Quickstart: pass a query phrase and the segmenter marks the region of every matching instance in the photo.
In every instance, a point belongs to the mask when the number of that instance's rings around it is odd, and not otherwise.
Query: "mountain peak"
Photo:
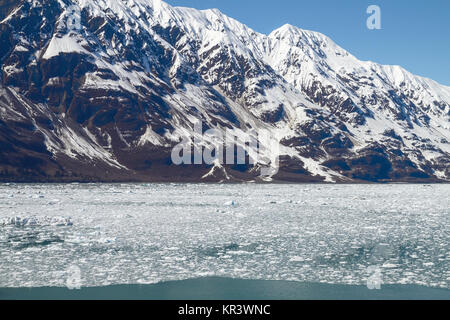
[[[271,32],[274,33],[278,32],[281,33],[285,33],[290,32],[295,33],[302,30],[302,29],[298,27],[288,23],[285,24]]]
[[[292,44],[296,43],[302,39],[303,41],[307,40],[320,44],[330,44],[335,45],[334,41],[325,35],[319,32],[310,30],[303,29],[299,27],[290,24],[286,24],[281,27],[272,31],[269,35],[270,38],[287,41]]]

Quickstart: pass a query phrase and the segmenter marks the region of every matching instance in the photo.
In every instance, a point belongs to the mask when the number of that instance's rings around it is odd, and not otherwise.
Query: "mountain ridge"
[[[360,61],[323,34],[285,25],[265,36],[216,10],[199,10],[172,6],[157,0],[104,0],[95,2],[87,0],[45,0],[41,3],[24,0],[18,1],[12,11],[8,1],[9,15],[0,22],[0,37],[5,44],[0,52],[1,66],[0,133],[0,178],[5,181],[260,181],[258,174],[263,164],[240,166],[174,166],[170,160],[170,149],[191,131],[196,120],[202,121],[205,128],[248,130],[268,129],[281,141],[280,172],[271,178],[275,181],[318,182],[341,182],[448,181],[450,177],[450,88],[429,79],[413,75],[401,67],[380,65],[369,61]],[[74,14],[80,25],[79,31],[67,28],[70,6],[80,9]]]

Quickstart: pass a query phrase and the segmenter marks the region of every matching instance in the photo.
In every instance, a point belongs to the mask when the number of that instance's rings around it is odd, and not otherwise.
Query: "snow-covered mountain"
[[[286,25],[268,35],[260,34],[218,11],[173,7],[159,0],[0,0],[0,58],[1,62],[0,109],[0,180],[18,181],[257,181],[262,165],[173,165],[170,152],[183,135],[189,133],[197,120],[202,120],[204,128],[231,129],[245,131],[266,129],[281,142],[280,171],[271,178],[275,180],[348,182],[371,181],[450,181],[450,88],[412,74],[398,66],[384,66],[371,62],[360,61],[322,34]]]

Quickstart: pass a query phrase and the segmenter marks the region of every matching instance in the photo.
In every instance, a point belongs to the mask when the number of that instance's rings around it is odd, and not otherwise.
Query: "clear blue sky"
[[[186,6],[200,9],[217,8],[227,15],[244,23],[259,32],[268,34],[273,30],[287,23],[306,29],[322,32],[331,38],[338,44],[361,60],[369,60],[384,64],[401,65],[412,73],[431,78],[443,84],[450,86],[450,0],[306,0],[168,0],[164,0],[169,4],[177,6]],[[369,15],[365,13],[367,8],[371,3],[381,7],[382,30],[367,30],[366,21]]]

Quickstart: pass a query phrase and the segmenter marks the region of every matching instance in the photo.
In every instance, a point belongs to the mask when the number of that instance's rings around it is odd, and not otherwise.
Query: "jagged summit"
[[[397,66],[385,66],[367,61],[360,61],[323,34],[285,25],[268,35],[261,34],[216,10],[200,10],[173,6],[158,0],[41,0],[3,1],[0,6],[1,71],[0,102],[0,179],[17,181],[131,181],[191,181],[218,180],[245,181],[257,179],[261,166],[205,166],[184,167],[171,164],[170,153],[181,137],[180,132],[189,133],[196,119],[203,121],[205,128],[250,130],[264,128],[281,141],[280,170],[272,179],[288,181],[438,181],[450,179],[450,88],[432,80],[416,76]],[[68,28],[71,6],[78,7],[79,28]]]
[[[298,41],[298,37],[304,37],[309,38],[313,37],[317,39],[321,39],[328,42],[333,42],[330,38],[323,34],[319,32],[300,28],[300,27],[289,24],[284,24],[284,25],[272,31],[268,36],[272,38],[277,38],[281,39],[282,37],[293,44]]]

